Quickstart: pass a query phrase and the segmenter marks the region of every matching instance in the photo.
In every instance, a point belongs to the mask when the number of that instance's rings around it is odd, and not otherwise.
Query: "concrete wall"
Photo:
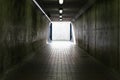
[[[119,17],[119,55],[118,53],[119,59],[119,72],[120,70],[120,1],[118,0],[119,2],[118,1],[119,5],[118,4],[119,8],[119,13],[118,11]]]
[[[31,55],[33,51],[32,46],[31,46],[34,41],[41,40],[41,41],[46,40],[47,34],[47,30],[49,22],[39,9],[36,6],[32,1],[33,0],[0,0],[0,72],[1,74],[12,68],[15,65],[25,60],[25,58],[26,58]]]
[[[74,22],[74,25],[76,29],[77,44],[82,48],[86,50],[89,54],[93,56],[100,61],[110,68],[120,72],[120,1],[118,0],[97,0],[95,4],[90,8],[81,16]]]

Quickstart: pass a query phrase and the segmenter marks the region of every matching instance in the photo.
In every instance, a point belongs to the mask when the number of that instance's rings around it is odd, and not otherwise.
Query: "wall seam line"
[[[119,28],[120,30],[119,25],[120,25],[119,20],[120,14],[119,13],[119,9],[120,5],[119,4],[119,0],[118,1],[118,70],[120,70],[119,67],[120,69],[120,65],[119,56],[120,58],[119,51],[120,53],[119,49],[120,47],[119,43],[120,45],[119,38],[119,33],[120,35]]]
[[[96,56],[96,13],[97,5],[95,5],[95,58]]]

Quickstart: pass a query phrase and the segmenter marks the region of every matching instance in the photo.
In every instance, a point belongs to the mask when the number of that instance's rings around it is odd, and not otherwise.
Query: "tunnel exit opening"
[[[70,22],[52,22],[52,28],[51,33],[52,39],[50,40],[55,41],[69,41],[72,36],[70,36],[72,32],[71,31],[71,27],[70,29],[71,25],[70,27]]]
[[[53,42],[51,43],[56,42],[58,43],[59,42],[70,42],[75,44],[75,39],[74,30],[71,22],[66,21],[65,23],[65,21],[61,21],[57,22],[54,21],[53,23],[52,21],[49,27],[49,34],[48,43],[49,43]]]

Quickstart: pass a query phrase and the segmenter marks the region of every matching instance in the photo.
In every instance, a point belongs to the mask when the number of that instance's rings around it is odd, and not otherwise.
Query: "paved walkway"
[[[4,80],[116,80],[113,75],[110,74],[103,66],[98,63],[88,55],[81,49],[69,42],[63,42],[59,43],[55,42],[57,43],[52,43],[48,44],[44,47],[35,46],[39,49],[36,50],[36,54],[33,59],[28,62],[19,68],[6,76],[8,77]]]

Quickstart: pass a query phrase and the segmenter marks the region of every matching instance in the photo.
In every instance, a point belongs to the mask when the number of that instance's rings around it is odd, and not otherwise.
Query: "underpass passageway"
[[[0,0],[0,80],[120,80],[120,0]]]
[[[42,49],[39,45],[39,43],[35,43],[38,44],[37,49],[35,54],[37,54],[31,60],[17,68],[9,74],[8,74],[4,80],[117,80],[114,75],[110,74],[108,69],[107,71],[106,68],[91,57],[81,49],[77,46],[73,44],[70,42],[63,41],[61,42],[57,42],[44,45],[44,46]]]

